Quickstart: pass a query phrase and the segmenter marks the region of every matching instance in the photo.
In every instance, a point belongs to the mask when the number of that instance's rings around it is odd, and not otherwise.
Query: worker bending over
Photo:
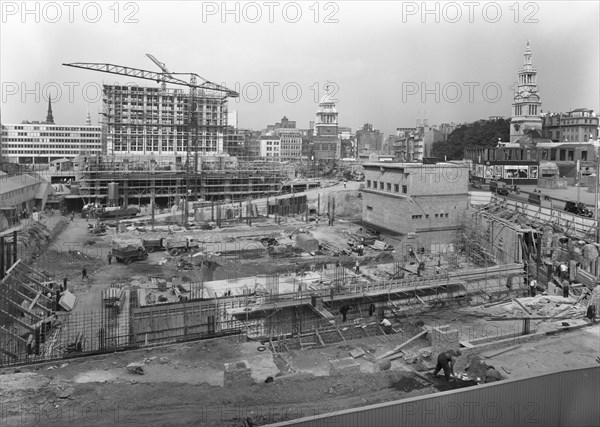
[[[455,378],[454,367],[457,357],[461,355],[460,350],[449,350],[438,355],[438,359],[436,367],[434,371],[434,376],[438,377],[437,376],[441,369],[442,371],[443,369],[446,380],[451,381],[450,374]]]

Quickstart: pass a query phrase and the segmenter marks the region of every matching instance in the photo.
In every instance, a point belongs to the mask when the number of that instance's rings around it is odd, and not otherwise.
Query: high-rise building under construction
[[[182,89],[166,89],[133,85],[103,85],[103,134],[105,139],[106,155],[149,154],[163,156],[181,156],[189,152],[208,153],[222,152],[224,135],[228,124],[227,118],[228,112],[227,97],[222,94],[210,94],[199,92],[194,96]]]

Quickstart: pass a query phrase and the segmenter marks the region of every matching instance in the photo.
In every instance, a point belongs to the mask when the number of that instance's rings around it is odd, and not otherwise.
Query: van
[[[533,204],[539,206],[541,206],[541,196],[538,194],[529,194],[528,198],[528,202],[529,204]]]
[[[508,195],[509,193],[508,188],[505,182],[499,181],[490,181],[490,191],[497,193],[499,195]]]

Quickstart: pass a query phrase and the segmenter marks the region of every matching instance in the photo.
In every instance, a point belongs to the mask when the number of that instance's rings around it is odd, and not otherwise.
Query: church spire
[[[51,102],[51,98],[49,95],[48,105],[48,109],[46,119],[46,123],[50,124],[54,124],[54,121],[52,111]]]

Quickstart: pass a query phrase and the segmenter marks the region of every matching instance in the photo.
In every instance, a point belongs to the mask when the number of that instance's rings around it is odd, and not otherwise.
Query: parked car
[[[565,211],[571,213],[581,216],[586,217],[592,218],[593,214],[591,210],[586,207],[583,203],[579,202],[567,202],[565,206]]]

